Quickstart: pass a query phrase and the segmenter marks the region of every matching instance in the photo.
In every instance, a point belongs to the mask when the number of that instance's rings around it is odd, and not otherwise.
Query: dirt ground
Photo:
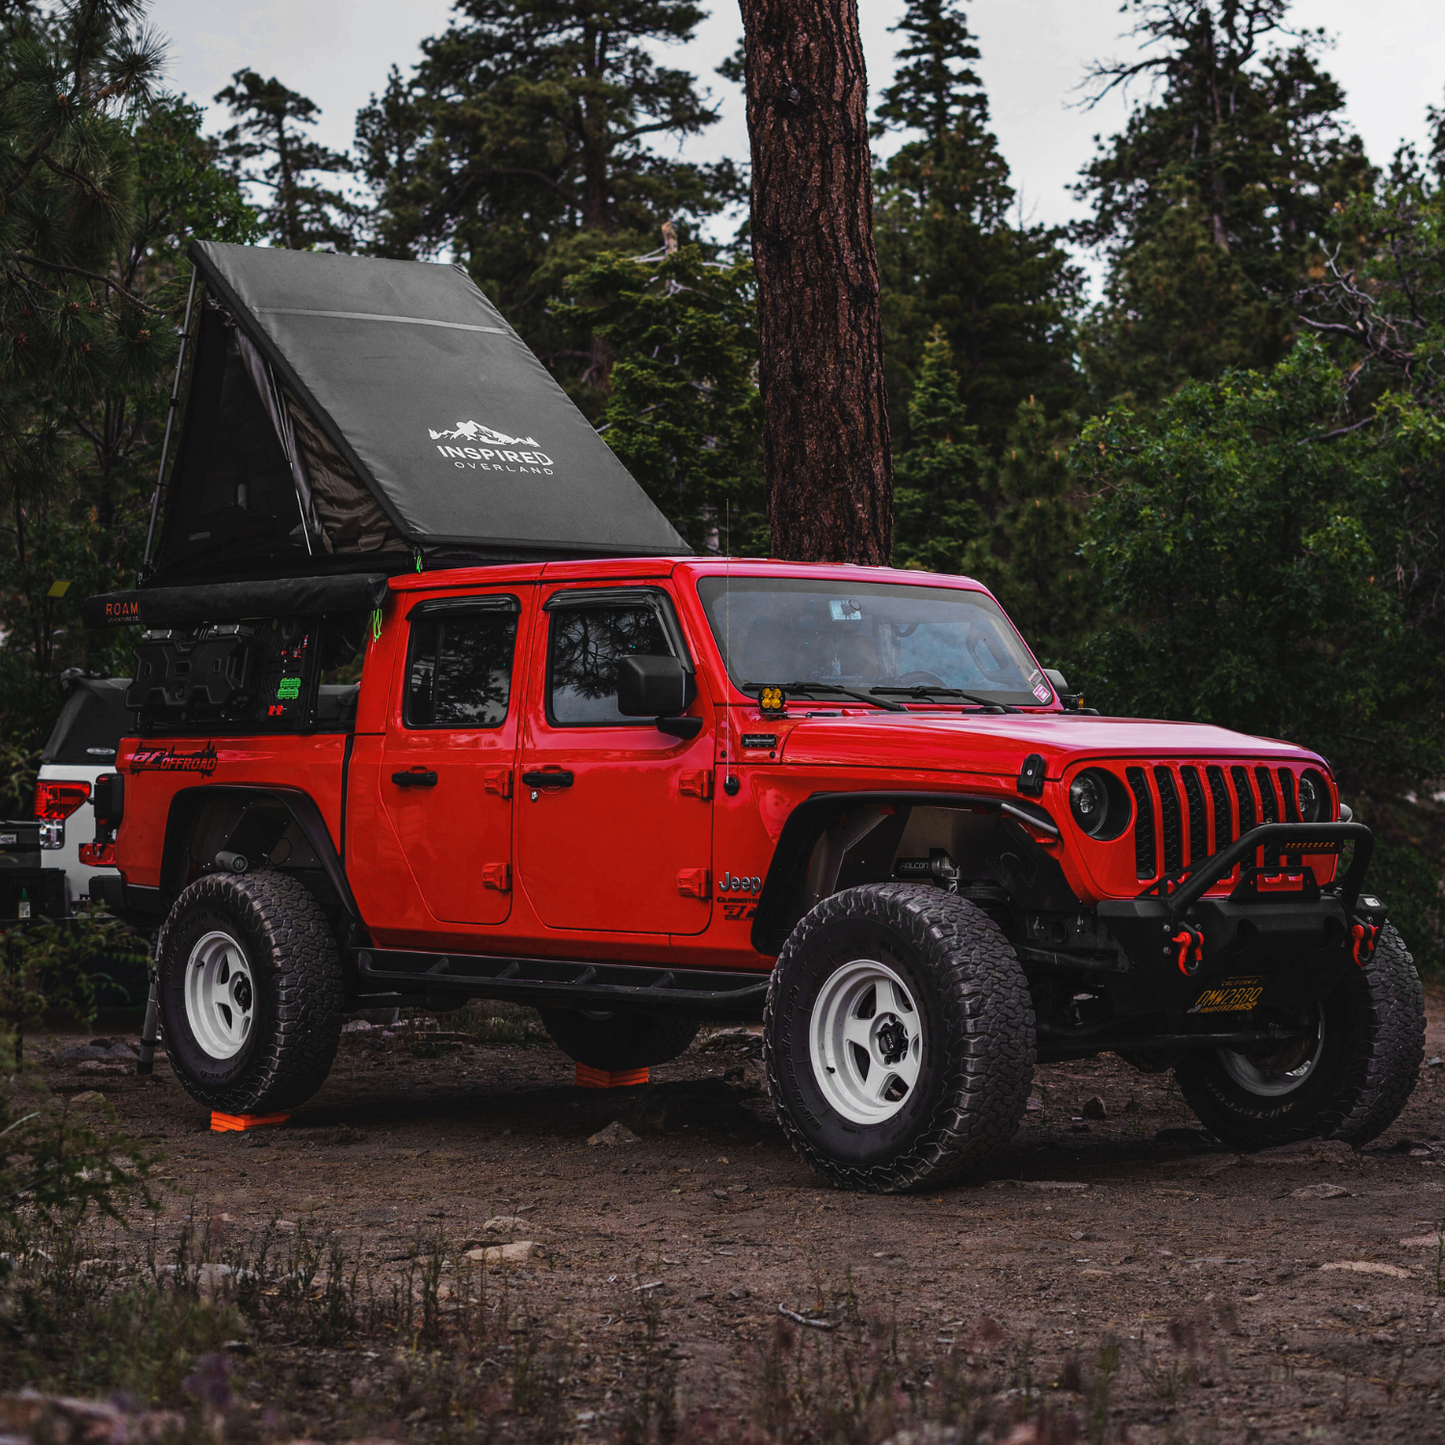
[[[847,1195],[823,1186],[787,1148],[764,1096],[756,1030],[707,1033],[644,1089],[600,1091],[573,1088],[571,1063],[545,1044],[506,1044],[378,1029],[347,1034],[330,1081],[285,1127],[251,1135],[215,1134],[161,1059],[152,1080],[88,1070],[57,1056],[82,1038],[50,1038],[51,1082],[62,1094],[101,1089],[127,1130],[162,1149],[160,1234],[199,1214],[232,1231],[269,1225],[338,1233],[383,1282],[427,1238],[446,1238],[446,1268],[485,1243],[533,1241],[532,1258],[496,1267],[515,1304],[574,1342],[561,1438],[603,1442],[621,1386],[637,1363],[640,1299],[649,1301],[656,1356],[676,1372],[680,1416],[731,1438],[756,1424],[764,1394],[777,1390],[780,1352],[837,1348],[844,1316],[886,1323],[915,1355],[985,1371],[1000,1391],[1072,1408],[1088,1438],[1152,1441],[1445,1440],[1445,1293],[1435,1235],[1445,1216],[1445,1003],[1435,997],[1422,1080],[1403,1118],[1363,1154],[1321,1143],[1239,1157],[1200,1136],[1167,1076],[1144,1076],[1115,1059],[1042,1067],[1020,1136],[988,1179],[908,1198]],[[354,1397],[386,1390],[373,1344],[313,1351],[297,1341],[248,1387],[258,1400],[291,1379],[287,1406],[311,1438],[344,1438]],[[422,1438],[425,1410],[399,1414],[383,1433]],[[587,1140],[618,1119],[640,1138],[589,1144]],[[780,1307],[817,1323],[779,1328]]]

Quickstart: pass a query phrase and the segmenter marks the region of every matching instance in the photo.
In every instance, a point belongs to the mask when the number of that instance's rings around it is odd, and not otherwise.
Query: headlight
[[[1078,775],[1070,786],[1070,805],[1074,818],[1085,833],[1092,837],[1100,837],[1108,827],[1110,807],[1110,792],[1105,775],[1100,770],[1090,769]]]
[[[1308,769],[1299,776],[1297,787],[1300,819],[1305,822],[1314,822],[1329,818],[1331,811],[1328,787],[1322,775],[1313,769]]]
[[[1100,841],[1107,841],[1120,837],[1128,828],[1133,812],[1132,798],[1120,779],[1105,768],[1086,768],[1075,777],[1069,788],[1069,805],[1074,820],[1087,836]]]

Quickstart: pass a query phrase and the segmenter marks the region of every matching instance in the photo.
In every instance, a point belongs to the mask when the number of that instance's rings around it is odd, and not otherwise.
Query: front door
[[[711,707],[701,698],[690,709],[707,720],[701,732],[688,741],[662,732],[651,718],[625,718],[617,709],[616,664],[624,654],[669,654],[689,660],[671,603],[658,588],[558,589],[546,601],[534,639],[533,664],[544,680],[538,705],[529,707],[518,778],[518,862],[521,881],[542,922],[552,928],[695,935],[707,927],[711,908],[712,742]]]
[[[509,916],[511,900],[511,846],[517,728],[512,679],[520,607],[516,596],[491,594],[426,600],[411,608],[400,727],[388,729],[379,784],[387,813],[417,887],[433,917],[444,922],[499,924]]]

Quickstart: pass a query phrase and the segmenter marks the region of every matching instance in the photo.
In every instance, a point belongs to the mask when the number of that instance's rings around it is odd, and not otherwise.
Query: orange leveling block
[[[263,1126],[284,1124],[289,1118],[289,1112],[283,1112],[257,1115],[247,1114],[236,1115],[213,1111],[211,1117],[211,1132],[239,1132]]]
[[[577,1087],[601,1089],[638,1086],[647,1084],[649,1080],[649,1068],[624,1071],[608,1071],[577,1063],[575,1067],[575,1083]]]

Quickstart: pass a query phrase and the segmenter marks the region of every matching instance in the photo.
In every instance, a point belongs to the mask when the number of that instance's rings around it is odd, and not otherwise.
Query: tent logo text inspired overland
[[[460,469],[553,475],[553,459],[539,448],[533,437],[515,437],[472,421],[458,421],[451,429],[435,430],[428,428],[430,437],[437,444],[437,451]],[[462,446],[441,444],[448,441],[462,441],[472,444]]]

